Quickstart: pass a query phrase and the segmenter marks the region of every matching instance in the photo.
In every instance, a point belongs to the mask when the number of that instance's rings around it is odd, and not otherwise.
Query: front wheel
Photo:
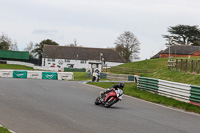
[[[115,99],[110,100],[107,102],[106,102],[104,106],[107,108],[111,106],[118,101],[116,100],[118,99],[113,98]]]
[[[99,105],[100,103],[100,97],[97,97],[94,103],[96,104],[94,105]]]
[[[93,77],[92,80],[93,83],[95,81],[95,77]]]

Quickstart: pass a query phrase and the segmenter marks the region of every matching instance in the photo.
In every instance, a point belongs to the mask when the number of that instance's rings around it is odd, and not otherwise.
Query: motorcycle
[[[92,78],[92,82],[99,82],[99,74],[96,72],[94,72]]]
[[[115,90],[114,88],[110,89],[113,91],[106,93],[108,94],[105,94],[102,96],[97,97],[94,103],[96,104],[94,105],[100,105],[100,104],[107,108],[112,106],[113,104],[117,103],[117,102],[122,100],[123,98],[123,90],[119,89]]]

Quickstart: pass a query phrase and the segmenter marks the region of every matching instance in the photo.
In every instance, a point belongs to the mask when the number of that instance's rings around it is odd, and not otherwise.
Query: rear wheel
[[[118,101],[114,98],[115,99],[109,100],[108,99],[108,103],[107,101],[104,106],[107,108],[111,106]]]

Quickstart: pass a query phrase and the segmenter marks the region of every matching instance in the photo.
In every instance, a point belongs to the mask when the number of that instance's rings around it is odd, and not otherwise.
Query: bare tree
[[[34,45],[32,41],[28,44],[27,45],[25,49],[24,47],[24,51],[28,51],[30,56],[33,57],[35,56],[32,51],[33,51],[34,47]]]
[[[9,50],[14,51],[18,51],[18,46],[16,41],[13,42],[15,43],[10,43]]]
[[[119,36],[115,42],[116,46],[115,48],[118,53],[128,62],[132,62],[130,61],[135,60],[139,59],[139,56],[138,56],[140,48],[140,43],[133,33],[129,32],[131,31],[127,31],[125,32]]]

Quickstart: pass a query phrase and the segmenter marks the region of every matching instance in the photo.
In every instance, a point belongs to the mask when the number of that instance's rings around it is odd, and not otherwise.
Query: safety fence
[[[144,77],[139,77],[138,88],[144,90],[145,90],[162,95],[169,97],[171,97],[178,100],[194,104],[199,105],[200,105],[200,86],[197,86],[186,84],[164,80],[157,79]]]
[[[48,72],[44,71],[46,72],[40,71],[31,71],[15,70],[0,70],[0,78],[20,78],[37,79],[41,79],[58,80],[72,80],[74,79],[73,74],[72,72]]]

